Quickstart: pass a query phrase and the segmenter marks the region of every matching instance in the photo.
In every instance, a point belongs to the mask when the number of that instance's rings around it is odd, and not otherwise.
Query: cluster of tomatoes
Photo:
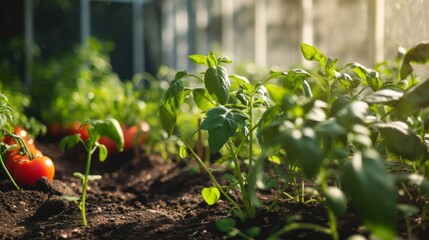
[[[55,172],[55,167],[53,162],[50,158],[46,156],[35,146],[34,139],[30,137],[27,131],[19,127],[15,127],[14,134],[20,137],[23,140],[21,141],[15,137],[9,135],[4,137],[2,141],[8,146],[13,146],[5,154],[6,162],[6,166],[9,172],[15,181],[20,186],[31,185],[35,185],[40,178],[45,177],[49,180],[53,179]],[[21,146],[25,144],[25,148]]]

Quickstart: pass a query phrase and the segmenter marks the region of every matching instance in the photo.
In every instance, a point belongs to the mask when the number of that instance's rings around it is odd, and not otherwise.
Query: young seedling
[[[88,125],[88,138],[84,141],[79,134],[68,136],[62,139],[60,143],[60,147],[63,151],[68,148],[72,147],[80,142],[84,147],[87,153],[85,172],[83,173],[75,172],[73,176],[82,180],[82,190],[81,197],[79,198],[72,196],[63,196],[67,199],[76,203],[81,212],[83,225],[85,227],[87,226],[86,211],[86,199],[88,183],[91,180],[101,179],[101,176],[97,175],[89,175],[92,156],[98,148],[99,152],[99,159],[102,163],[107,157],[108,152],[106,147],[98,142],[101,136],[105,136],[111,139],[116,145],[119,151],[123,151],[124,141],[123,133],[117,120],[111,118],[104,120],[92,120],[83,122],[81,126]]]

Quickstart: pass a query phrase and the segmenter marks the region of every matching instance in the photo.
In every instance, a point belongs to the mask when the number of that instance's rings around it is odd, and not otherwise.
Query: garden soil
[[[18,191],[14,189],[10,181],[6,180],[3,173],[0,182],[0,239],[176,239],[226,239],[226,234],[218,230],[215,221],[227,217],[233,217],[230,212],[231,208],[227,201],[222,199],[213,206],[208,206],[203,200],[200,193],[202,188],[211,184],[205,173],[199,173],[198,168],[189,163],[176,163],[163,159],[156,155],[145,156],[143,149],[124,152],[110,157],[104,162],[93,161],[91,172],[102,176],[101,180],[90,181],[87,198],[87,211],[88,227],[82,227],[81,215],[77,205],[64,199],[62,195],[80,196],[81,182],[72,176],[73,172],[83,172],[85,155],[83,149],[75,148],[64,153],[59,150],[57,141],[41,140],[36,143],[39,149],[55,161],[56,173],[53,183],[41,178],[35,187],[26,187]],[[262,230],[256,239],[265,239],[294,219],[299,222],[312,223],[327,226],[326,211],[322,205],[297,203],[291,200],[281,199],[275,211],[270,212],[263,208],[255,219],[248,220],[244,223],[237,219],[237,228],[244,231],[256,226]],[[358,217],[351,212],[339,220],[338,226],[341,240],[355,233],[366,234]],[[308,230],[296,230],[282,236],[282,239],[330,239],[328,235]],[[267,191],[259,194],[268,207],[277,194]],[[420,226],[415,238],[424,239],[426,228]],[[405,236],[405,224],[401,221],[398,227],[399,235]]]

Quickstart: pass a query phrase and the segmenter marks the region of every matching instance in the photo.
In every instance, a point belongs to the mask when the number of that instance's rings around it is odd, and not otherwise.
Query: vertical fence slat
[[[267,20],[266,1],[264,0],[255,0],[255,56],[255,62],[256,64],[265,66],[267,63]]]
[[[314,38],[313,17],[313,0],[302,0],[302,24],[301,41],[308,44],[313,45],[314,45]],[[304,57],[301,57],[301,61],[304,67],[311,67],[311,62],[305,60]]]
[[[222,50],[226,55],[232,58],[234,58],[234,5],[234,1],[228,0],[222,0],[221,3],[222,25],[222,40],[221,38]]]
[[[369,53],[369,57],[371,64],[376,64],[384,59],[384,36],[385,8],[384,10],[385,4],[385,0],[368,0],[368,25]]]
[[[162,8],[162,36],[161,34],[162,42],[162,63],[169,67],[175,67],[175,61],[176,57],[175,50],[175,43],[174,45],[175,37],[174,12],[174,1],[168,0],[163,1]]]
[[[90,0],[80,0],[80,32],[81,44],[85,44],[87,39],[90,35]]]

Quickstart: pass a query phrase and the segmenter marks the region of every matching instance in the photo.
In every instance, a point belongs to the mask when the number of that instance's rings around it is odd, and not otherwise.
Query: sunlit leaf
[[[206,187],[202,189],[202,196],[204,200],[208,205],[212,205],[216,203],[219,200],[220,196],[220,192],[218,188],[213,186],[211,187]]]
[[[405,79],[408,75],[412,73],[413,69],[411,65],[412,62],[419,63],[423,64],[429,61],[429,42],[423,42],[412,48],[407,51],[407,52],[404,57],[402,65],[400,69],[400,73],[401,79]]]
[[[399,101],[395,111],[403,115],[410,115],[421,109],[429,107],[429,78],[428,78],[407,90],[403,97]]]

